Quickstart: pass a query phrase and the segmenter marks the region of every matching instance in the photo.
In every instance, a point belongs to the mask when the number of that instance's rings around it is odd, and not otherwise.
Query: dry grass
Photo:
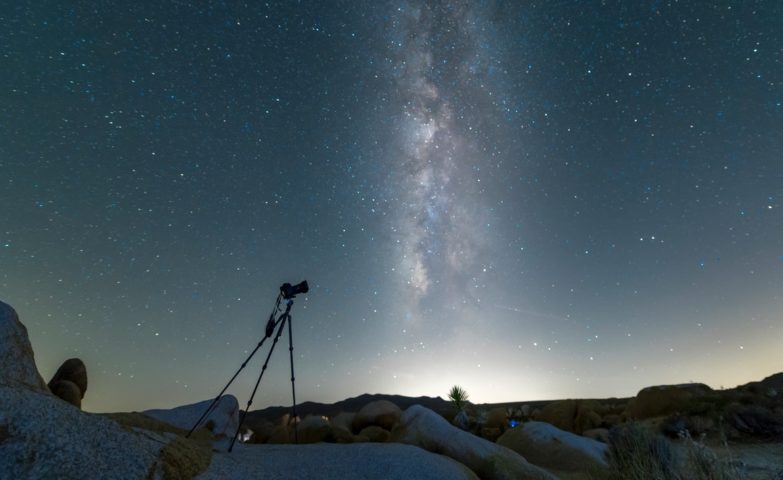
[[[738,480],[746,478],[744,472],[717,457],[709,447],[688,437],[682,440],[684,447],[684,455],[679,454],[673,443],[659,434],[654,433],[636,422],[613,429],[610,433],[609,451],[610,455],[610,472],[608,478],[614,480]]]

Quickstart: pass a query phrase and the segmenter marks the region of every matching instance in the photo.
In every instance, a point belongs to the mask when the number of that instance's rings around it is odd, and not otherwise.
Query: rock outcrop
[[[75,479],[94,478],[130,479],[147,478],[156,468],[160,452],[166,444],[165,439],[155,439],[125,429],[113,421],[98,415],[84,413],[51,395],[34,392],[28,389],[2,386],[0,390],[0,431],[5,432],[0,447],[0,479],[40,478]]]
[[[542,422],[531,421],[513,429],[508,430],[498,439],[497,443],[517,452],[533,464],[546,468],[561,471],[591,471],[608,468],[606,456],[608,448],[606,444],[568,432],[561,430],[550,424]]]
[[[238,426],[238,416],[239,408],[237,399],[232,395],[223,395],[212,411],[203,421],[201,425],[207,427],[216,436],[233,438]],[[211,404],[212,400],[203,401],[170,409],[156,409],[143,411],[142,413],[153,418],[160,420],[178,428],[189,431]]]
[[[407,409],[401,417],[400,424],[392,433],[392,441],[418,446],[432,452],[447,456],[461,463],[469,468],[484,480],[557,480],[554,476],[542,469],[527,462],[524,458],[508,448],[498,445],[456,428],[438,414],[423,407],[415,405]]]
[[[602,425],[602,416],[593,409],[600,408],[596,403],[588,400],[575,400],[569,399],[567,400],[554,401],[548,404],[534,415],[535,420],[548,423],[562,430],[579,434],[586,430],[596,428]]]
[[[32,347],[29,340],[26,327],[20,322],[16,311],[9,305],[0,301],[0,385],[28,388],[38,392],[49,393],[48,389],[36,367]]]
[[[160,453],[166,446],[166,439],[143,435],[127,430],[112,420],[75,409],[50,394],[37,370],[26,329],[19,321],[16,312],[7,304],[0,302],[0,360],[3,366],[0,381],[0,479],[29,478],[83,479],[90,478],[137,479],[159,475]],[[75,383],[67,388],[81,391]]]
[[[626,412],[629,418],[644,419],[666,415],[687,409],[688,405],[693,399],[713,393],[712,389],[706,385],[697,383],[687,384],[655,386],[642,389],[628,404]]]
[[[60,366],[55,374],[49,382],[48,387],[54,395],[81,409],[81,402],[87,390],[87,374],[85,364],[78,358],[72,358],[67,360]]]

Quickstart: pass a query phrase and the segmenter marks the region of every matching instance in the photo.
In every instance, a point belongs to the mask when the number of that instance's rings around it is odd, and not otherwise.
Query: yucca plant
[[[468,393],[461,387],[456,385],[451,388],[448,396],[451,401],[454,405],[458,411],[462,411],[467,403],[468,399]]]

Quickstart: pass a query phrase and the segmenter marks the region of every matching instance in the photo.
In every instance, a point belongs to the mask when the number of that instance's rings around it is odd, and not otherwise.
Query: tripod
[[[248,412],[275,347],[287,323],[288,327],[289,349],[293,403],[292,410],[292,417],[294,424],[295,442],[298,443],[298,433],[296,425],[296,406],[292,332],[292,320],[290,312],[296,293],[307,293],[308,289],[307,281],[294,286],[287,283],[282,286],[265,329],[265,335],[258,343],[254,349],[241,365],[229,381],[186,435],[188,438],[195,430],[214,410],[224,393],[267,339],[271,337],[277,327],[277,331],[251,395],[247,403],[246,409],[242,412],[237,429],[231,441],[228,451],[231,452]],[[276,320],[275,314],[280,311],[280,304],[282,299],[286,300],[286,309]]]

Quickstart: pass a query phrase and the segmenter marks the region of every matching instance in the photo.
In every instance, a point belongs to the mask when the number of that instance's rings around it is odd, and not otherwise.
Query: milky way
[[[399,8],[398,18],[393,22],[393,38],[390,43],[394,52],[392,71],[396,78],[396,96],[402,109],[399,122],[399,151],[392,152],[389,159],[395,170],[393,185],[400,190],[400,238],[403,261],[401,271],[408,276],[407,282],[418,299],[435,289],[439,298],[458,298],[470,294],[457,285],[468,274],[476,275],[478,250],[482,237],[481,207],[476,184],[476,172],[483,163],[483,159],[475,157],[475,147],[464,134],[465,115],[455,115],[451,101],[464,99],[463,88],[473,90],[479,79],[467,70],[476,52],[464,52],[466,46],[461,46],[458,54],[446,54],[436,44],[440,42],[449,43],[456,37],[465,36],[470,49],[477,41],[469,32],[470,17],[466,5],[454,4],[449,9],[408,5]],[[449,89],[446,78],[452,79]]]
[[[783,59],[780,2],[724,2],[714,6],[687,2],[414,2],[146,2],[23,4],[0,12],[0,299],[15,306],[29,331],[40,371],[48,378],[67,357],[79,356],[87,365],[90,385],[84,404],[87,410],[137,410],[189,403],[214,396],[256,344],[281,283],[308,280],[312,290],[292,307],[298,399],[330,402],[368,392],[444,396],[454,383],[463,386],[475,402],[631,395],[646,385],[695,381],[728,387],[782,370],[783,292]],[[283,350],[274,355],[253,406],[290,403],[289,359]],[[259,357],[231,390],[244,404],[263,361]]]

